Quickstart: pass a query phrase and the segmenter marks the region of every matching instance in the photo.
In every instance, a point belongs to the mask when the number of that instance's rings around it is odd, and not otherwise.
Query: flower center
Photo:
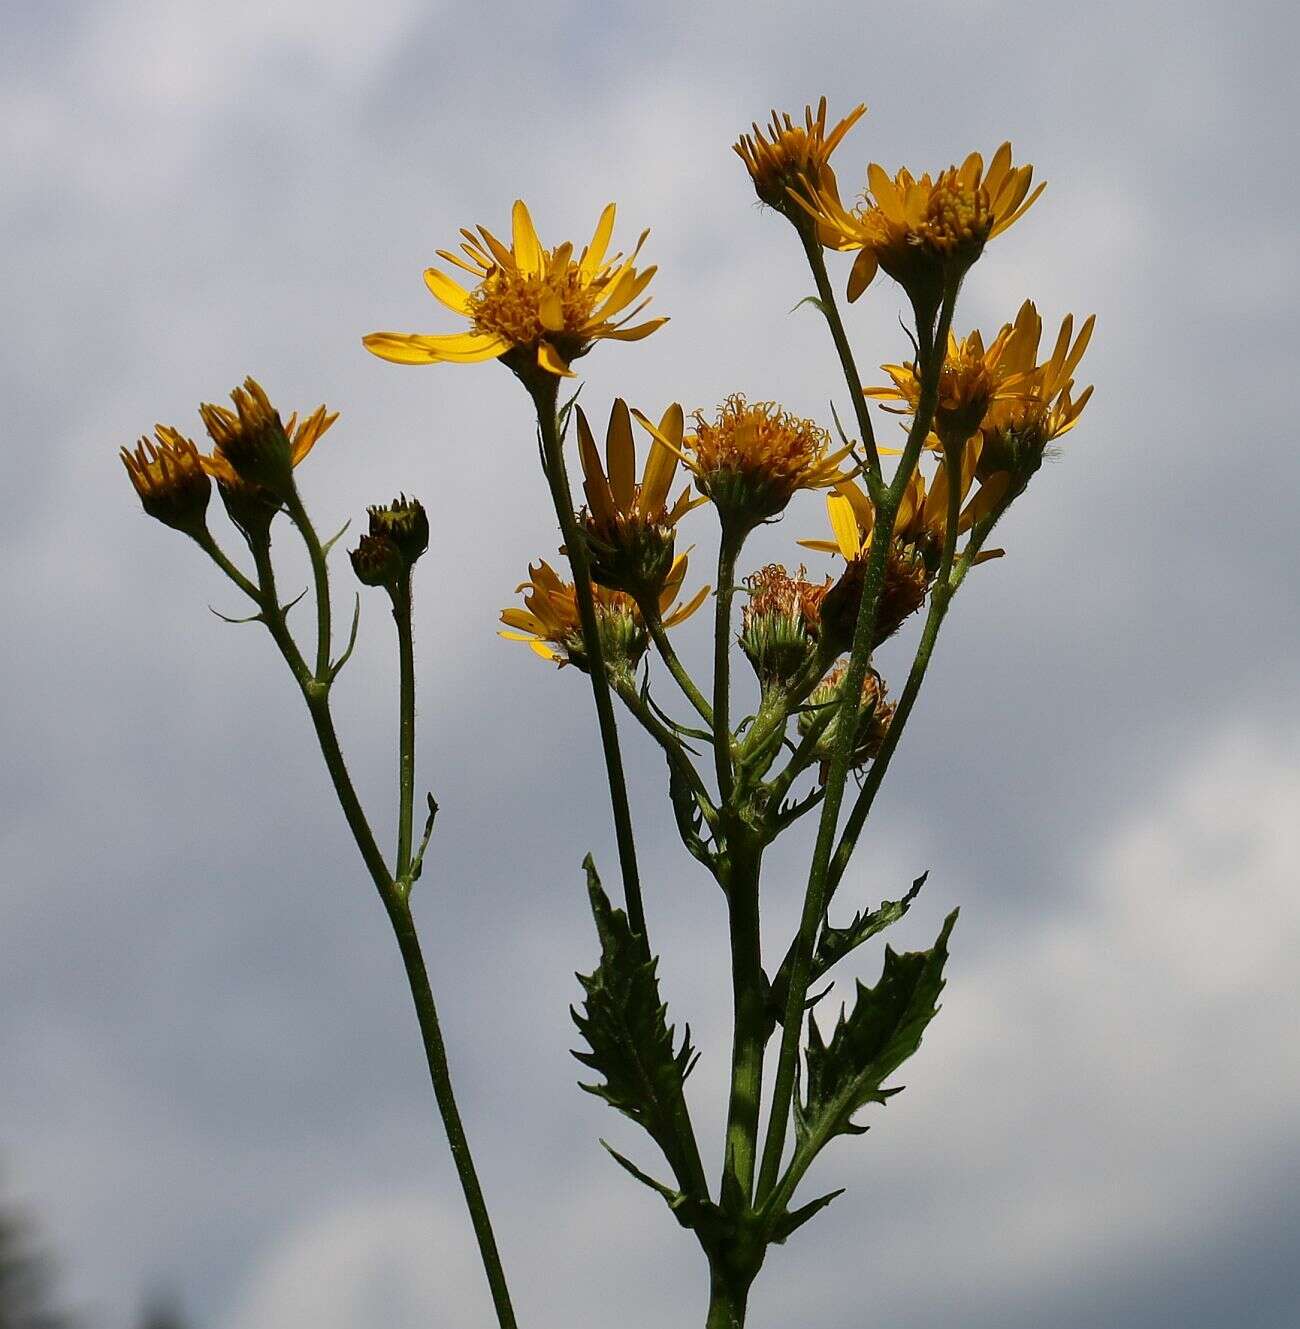
[[[569,264],[562,272],[548,272],[544,276],[496,267],[470,295],[474,331],[503,336],[516,345],[530,346],[555,333],[544,326],[541,317],[542,298],[553,295],[558,297],[563,324],[561,336],[579,334],[589,323],[601,290],[596,284],[584,282],[577,264]]]

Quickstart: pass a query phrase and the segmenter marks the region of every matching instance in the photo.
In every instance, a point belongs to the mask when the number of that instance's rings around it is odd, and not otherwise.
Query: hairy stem
[[[530,388],[541,433],[544,467],[574,578],[574,585],[607,773],[627,913],[632,930],[642,938],[648,954],[649,947],[626,782],[595,607],[590,565],[584,536],[576,520],[556,410],[558,381],[546,374],[544,381]]]
[[[393,593],[393,615],[396,622],[399,650],[399,825],[395,875],[399,884],[404,883],[409,887],[413,830],[414,775],[415,763],[415,699],[412,616],[412,576],[409,566]]]
[[[451,1078],[434,999],[414,922],[406,898],[390,891],[385,894],[385,901],[404,964],[422,1036],[430,1077],[481,1255],[500,1329],[517,1329],[517,1323],[488,1211],[452,1088]]]
[[[881,480],[881,465],[868,408],[861,380],[834,293],[828,277],[822,246],[817,237],[815,223],[808,219],[797,226],[818,291],[819,305],[828,325],[839,357],[867,457],[870,477],[874,481]]]
[[[777,1182],[788,1128],[804,1008],[817,932],[825,913],[830,862],[835,847],[839,816],[856,733],[856,717],[870,656],[885,569],[899,506],[933,421],[943,354],[928,354],[922,362],[921,388],[917,409],[898,470],[877,505],[861,603],[842,691],[842,698],[804,906],[795,946],[779,1059],[758,1192],[760,1203]],[[939,327],[929,347],[945,347],[957,294],[953,289],[944,300]]]

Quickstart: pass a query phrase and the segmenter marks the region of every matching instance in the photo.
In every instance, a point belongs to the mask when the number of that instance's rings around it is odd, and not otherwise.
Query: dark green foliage
[[[928,870],[912,882],[912,886],[903,898],[897,901],[883,900],[876,910],[859,911],[845,928],[836,928],[824,920],[816,945],[809,974],[809,988],[813,986],[837,963],[852,951],[902,918],[908,911],[928,877]],[[787,953],[772,984],[772,1013],[777,1022],[783,1023],[793,958]]]
[[[928,877],[928,871],[916,879],[905,896],[899,901],[882,901],[877,910],[859,911],[847,927],[837,929],[826,922],[821,929],[814,957],[812,976],[814,982],[851,951],[901,919],[907,912]]]
[[[579,1060],[599,1073],[604,1081],[582,1085],[643,1126],[662,1150],[681,1182],[689,1173],[680,1129],[685,1113],[683,1085],[696,1059],[687,1028],[680,1049],[674,1050],[674,1029],[666,1022],[666,1006],[659,997],[656,959],[646,955],[642,939],[633,933],[624,911],[612,908],[589,857],[584,861],[592,906],[601,943],[601,961],[591,976],[577,975],[587,995],[582,1010],[572,1010],[573,1018],[591,1051],[573,1053]]]
[[[882,1090],[883,1082],[918,1048],[925,1028],[937,1012],[936,1001],[944,985],[942,970],[947,957],[947,942],[958,915],[950,913],[934,946],[928,951],[899,954],[887,947],[881,979],[873,989],[859,982],[852,1012],[842,1013],[829,1043],[824,1041],[815,1020],[810,1016],[806,1062],[806,1092],[795,1100],[796,1127],[801,1140],[810,1140],[818,1149],[837,1134],[859,1133],[867,1128],[853,1125],[853,1113],[872,1103],[882,1103],[898,1089]]]

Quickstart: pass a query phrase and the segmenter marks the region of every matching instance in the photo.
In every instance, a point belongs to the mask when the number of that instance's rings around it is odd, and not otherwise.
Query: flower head
[[[214,445],[212,454],[200,456],[204,471],[217,482],[218,490],[230,516],[247,535],[265,528],[279,509],[288,484],[292,483],[292,472],[339,417],[321,405],[300,422],[295,411],[284,424],[260,384],[250,377],[231,394],[235,410],[212,404],[200,405],[200,415]]]
[[[893,717],[895,706],[886,700],[886,689],[882,678],[873,670],[869,670],[864,678],[850,763],[855,768],[864,766],[878,754]],[[806,709],[800,712],[797,724],[802,736],[810,731],[820,710],[826,707],[838,707],[847,670],[845,664],[839,664],[826,675],[809,696]],[[836,745],[836,734],[841,718],[838,711],[821,732],[814,752],[822,761],[821,777],[824,782]]]
[[[423,276],[430,292],[448,308],[470,321],[471,331],[443,336],[382,332],[363,337],[364,345],[378,357],[400,364],[467,363],[500,358],[528,382],[538,375],[571,376],[570,364],[600,339],[631,341],[646,337],[668,320],[659,317],[627,327],[648,300],[627,311],[647,287],[657,268],[635,269],[635,261],[648,232],[644,232],[631,256],[607,255],[615,218],[614,203],[603,210],[590,244],[575,258],[573,245],[567,242],[549,250],[542,247],[525,203],[516,200],[512,216],[512,241],[509,248],[483,226],[476,233],[463,229],[462,256],[439,249],[440,258],[471,275],[477,283],[471,291],[437,268],[428,268]]]
[[[529,566],[529,578],[515,589],[524,593],[524,608],[507,608],[500,613],[501,620],[510,630],[498,634],[507,639],[526,642],[537,655],[560,665],[573,664],[585,672],[589,668],[574,584],[563,581],[549,564],[542,560]],[[639,608],[630,595],[595,585],[593,591],[602,650],[607,667],[620,672],[631,672],[640,661],[650,643]],[[677,557],[658,598],[664,627],[674,626],[692,615],[705,600],[710,588],[704,586],[686,605],[675,605],[687,568],[687,554]]]
[[[762,128],[754,122],[751,134],[742,134],[733,149],[745,164],[759,199],[797,224],[803,224],[804,213],[791,197],[791,191],[797,189],[835,189],[835,179],[828,162],[831,154],[866,111],[865,103],[858,105],[827,132],[827,98],[821,97],[815,118],[811,106],[806,106],[803,126],[796,124],[788,114],[779,114],[773,109],[770,126]]]
[[[669,494],[677,467],[683,432],[683,413],[680,405],[669,406],[660,420],[657,432],[674,443],[679,452],[654,436],[640,482],[636,480],[636,462],[630,411],[625,402],[619,398],[613,404],[606,433],[604,466],[584,411],[577,407],[577,431],[587,504],[582,514],[594,579],[605,588],[625,591],[635,596],[657,596],[674,563],[675,526],[682,516],[704,499],[691,500],[688,485],[670,505]]]
[[[388,539],[398,551],[404,567],[410,568],[428,548],[430,529],[427,513],[418,499],[408,498],[403,494],[388,504],[367,507],[370,537]]]
[[[134,451],[124,447],[119,451],[129,476],[147,514],[169,526],[190,534],[196,534],[204,528],[206,511],[210,497],[211,483],[201,464],[201,458],[196,445],[173,427],[157,424],[154,441],[142,437]]]
[[[923,604],[938,567],[946,533],[950,477],[946,462],[941,460],[933,481],[928,486],[919,468],[912,474],[897,513],[877,609],[873,648],[889,638]],[[867,556],[873,542],[875,510],[870,498],[852,481],[844,481],[827,498],[827,510],[834,540],[800,540],[802,546],[843,556],[846,571],[825,596],[822,606],[823,623],[832,640],[847,645],[852,639],[863,594]],[[966,530],[996,505],[1007,489],[999,479],[983,487],[959,512],[958,533]],[[962,475],[958,478],[959,500],[964,500],[971,487],[977,450],[967,448],[962,455]]]
[[[1075,336],[1073,314],[1063,320],[1050,357],[1039,363],[1037,359],[1043,323],[1032,302],[1026,301],[1018,314],[1006,356],[1008,368],[1020,375],[1018,391],[992,403],[980,423],[981,448],[975,473],[986,483],[999,474],[1007,475],[1017,493],[1039,468],[1049,444],[1073,429],[1094,391],[1091,385],[1075,395],[1074,375],[1089,343],[1095,324],[1095,316],[1088,316]]]
[[[408,569],[398,545],[386,535],[372,531],[361,535],[357,547],[350,551],[350,559],[356,576],[364,586],[395,588]]]
[[[852,213],[845,208],[834,189],[823,186],[796,192],[795,199],[818,224],[825,243],[838,250],[859,252],[848,282],[848,300],[857,300],[881,268],[903,286],[916,304],[936,305],[944,285],[958,279],[980,255],[986,242],[1012,225],[1032,205],[1044,187],[1041,183],[1031,194],[1032,166],[1012,167],[1010,143],[1001,144],[985,171],[982,156],[976,152],[933,178],[927,173],[918,178],[905,168],[892,177],[878,164],[868,166],[868,187],[859,206]]]
[[[743,532],[780,514],[798,490],[829,487],[844,477],[839,467],[850,454],[848,446],[832,452],[828,432],[811,420],[797,417],[773,402],[750,403],[738,392],[727,398],[710,421],[698,410],[694,415],[695,430],[676,444],[638,413],[637,419],[680,456],[695,477],[696,488],[716,505],[724,526]]]
[[[808,582],[802,565],[793,575],[781,564],[769,564],[747,578],[745,584],[750,597],[742,609],[740,644],[763,686],[783,683],[795,677],[815,654],[821,631],[821,604],[832,584],[829,576],[822,585]]]

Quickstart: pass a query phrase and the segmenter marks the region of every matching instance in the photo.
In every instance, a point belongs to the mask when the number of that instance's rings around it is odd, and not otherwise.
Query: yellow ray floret
[[[954,265],[960,272],[978,257],[985,243],[1020,219],[1044,189],[1043,183],[1030,193],[1033,166],[1012,167],[1011,144],[1001,144],[985,171],[982,155],[975,153],[933,178],[927,173],[918,178],[905,168],[892,177],[876,162],[868,167],[868,186],[859,205],[851,212],[843,206],[835,189],[826,185],[792,190],[795,201],[817,222],[825,244],[837,250],[859,252],[849,279],[848,298],[856,301],[881,268],[909,289],[935,269]]]
[[[545,560],[529,565],[529,578],[515,589],[524,594],[524,609],[513,607],[502,610],[500,618],[509,630],[498,633],[506,639],[524,642],[541,658],[563,665],[569,663],[585,666],[582,630],[574,583],[564,581]],[[635,666],[649,643],[639,608],[631,596],[595,585],[592,589],[607,662],[614,666]],[[688,566],[688,555],[682,554],[674,562],[658,599],[663,626],[674,627],[696,612],[711,589],[705,585],[684,605],[676,603]]]
[[[643,232],[631,256],[608,253],[615,219],[615,204],[604,208],[589,245],[576,257],[571,242],[548,250],[541,245],[526,205],[518,200],[513,206],[511,243],[508,247],[487,229],[462,230],[461,254],[438,250],[440,258],[476,279],[472,290],[437,268],[424,272],[427,288],[442,304],[471,323],[469,332],[441,335],[377,332],[362,338],[366,348],[381,358],[401,364],[469,363],[505,357],[510,366],[526,370],[535,367],[557,376],[573,376],[569,365],[600,339],[631,341],[647,337],[668,320],[660,317],[632,324],[649,299],[637,303],[657,270],[653,266],[638,271],[634,264],[648,232]]]
[[[789,114],[779,114],[773,109],[770,126],[752,125],[752,134],[742,134],[732,148],[746,165],[758,196],[763,202],[794,219],[801,215],[789,192],[796,187],[835,190],[835,180],[828,159],[866,110],[865,104],[859,104],[828,131],[826,97],[821,97],[815,117],[811,106],[806,106],[803,126],[796,124]]]
[[[212,454],[200,458],[204,470],[221,485],[235,489],[244,484],[228,454],[232,447],[237,451],[248,435],[269,427],[280,427],[289,444],[289,459],[293,468],[299,465],[311,451],[319,439],[338,418],[338,412],[330,413],[323,404],[300,422],[296,411],[280,426],[278,414],[261,385],[251,377],[231,394],[235,409],[207,403],[200,406],[200,415],[214,445]]]

